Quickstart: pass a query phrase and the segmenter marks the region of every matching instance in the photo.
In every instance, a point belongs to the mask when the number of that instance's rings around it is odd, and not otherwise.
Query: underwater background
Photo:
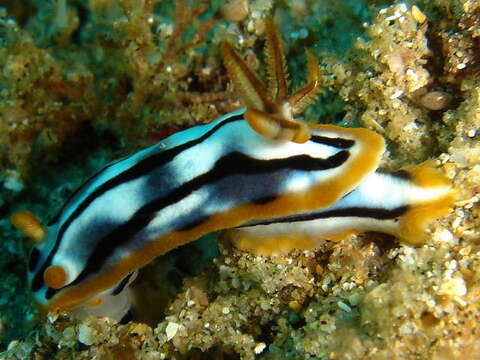
[[[436,359],[480,359],[480,133],[480,3],[475,0],[382,1],[370,0],[232,0],[228,1],[96,0],[0,0],[0,359]],[[306,79],[305,48],[312,50],[320,62],[322,91],[317,101],[303,113],[304,120],[369,128],[383,135],[388,146],[380,167],[386,171],[433,158],[457,187],[460,196],[452,213],[431,225],[426,244],[418,247],[407,246],[386,235],[369,233],[351,237],[339,243],[325,243],[316,251],[294,251],[282,257],[260,257],[238,250],[216,233],[172,251],[144,268],[135,284],[139,307],[134,321],[121,325],[104,318],[75,319],[66,313],[53,313],[42,321],[29,295],[25,273],[29,245],[11,225],[8,216],[20,209],[30,209],[45,222],[53,217],[68,196],[91,174],[110,161],[141,149],[182,128],[211,121],[241,105],[231,87],[218,50],[222,39],[231,39],[254,70],[263,74],[264,18],[272,14],[283,38],[293,89]]]

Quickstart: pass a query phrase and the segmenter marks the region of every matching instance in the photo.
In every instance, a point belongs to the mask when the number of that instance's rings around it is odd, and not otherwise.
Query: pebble
[[[176,334],[177,333],[180,325],[174,322],[170,322],[167,324],[166,331],[167,341],[171,340]]]

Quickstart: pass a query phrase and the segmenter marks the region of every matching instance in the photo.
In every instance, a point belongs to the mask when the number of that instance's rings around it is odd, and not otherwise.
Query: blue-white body
[[[360,231],[369,230],[382,231],[402,236],[405,225],[400,219],[414,206],[441,200],[449,193],[449,186],[444,182],[431,187],[415,183],[414,177],[405,172],[399,175],[375,173],[384,148],[381,137],[365,129],[346,129],[329,125],[310,125],[311,139],[303,144],[266,138],[253,131],[243,117],[243,110],[238,110],[206,125],[197,126],[175,134],[144,150],[108,165],[88,180],[71,198],[47,227],[45,240],[33,249],[29,266],[29,279],[36,301],[47,310],[69,308],[91,308],[91,313],[120,317],[128,308],[128,285],[133,280],[135,271],[162,253],[211,231],[234,228],[244,236],[260,239],[290,232],[312,238],[325,238],[350,230]]]

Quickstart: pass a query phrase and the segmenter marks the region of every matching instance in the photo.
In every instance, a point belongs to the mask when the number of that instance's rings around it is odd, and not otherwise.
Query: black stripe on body
[[[114,289],[111,293],[112,296],[115,296],[121,293],[122,291],[127,285],[134,272],[132,272],[123,279]]]
[[[154,219],[157,213],[166,207],[176,203],[187,197],[194,191],[228,176],[237,175],[252,175],[269,173],[286,169],[306,171],[321,171],[339,167],[348,160],[350,155],[348,151],[343,150],[326,159],[313,158],[307,155],[299,155],[286,158],[265,160],[252,158],[239,152],[232,152],[219,159],[209,171],[193,179],[174,190],[164,197],[158,198],[146,204],[133,215],[130,220],[120,225],[102,239],[98,241],[96,246],[81,272],[74,281],[64,288],[76,285],[90,275],[98,272],[106,261],[117,249],[123,246]],[[47,299],[53,296],[59,290],[47,289]]]
[[[28,266],[29,271],[33,271],[38,264],[38,262],[40,258],[40,252],[37,248],[33,247],[31,251],[29,259]]]
[[[325,219],[339,217],[348,217],[371,218],[378,220],[391,220],[399,217],[406,213],[409,209],[409,205],[404,205],[390,210],[381,208],[354,207],[320,212],[315,212],[300,214],[284,217],[265,220],[254,221],[237,227],[240,228],[261,225],[267,225],[279,223],[284,223],[308,221],[320,219]]]
[[[268,196],[265,196],[252,200],[251,203],[257,205],[264,205],[268,203],[272,202],[278,198],[278,196],[272,195]]]
[[[321,136],[312,135],[310,139],[310,141],[320,144],[330,146],[341,149],[348,149],[354,146],[355,145],[355,141],[354,140],[339,138],[333,138]]]
[[[62,206],[53,219],[50,220],[47,224],[47,226],[51,226],[58,221],[61,215],[66,208],[69,203],[79,194],[80,194],[82,190],[90,185],[98,175],[107,170],[118,163],[131,157],[130,156],[118,159],[106,165],[98,170],[79,186],[75,190],[65,201]],[[132,154],[132,156],[136,154]]]
[[[388,175],[401,179],[405,180],[412,181],[412,175],[407,171],[402,169],[394,172],[387,173]]]
[[[137,163],[130,168],[126,170],[102,184],[83,200],[61,226],[58,231],[55,243],[44,263],[35,276],[32,282],[32,290],[37,291],[43,286],[43,273],[50,264],[53,257],[57,251],[64,233],[70,224],[98,197],[115,187],[121,184],[143,176],[154,169],[163,166],[174,159],[177,155],[198,144],[206,140],[221,128],[226,125],[243,119],[243,113],[226,119],[215,126],[204,134],[194,140],[189,141],[167,150],[155,154]],[[82,185],[81,189],[85,188]]]

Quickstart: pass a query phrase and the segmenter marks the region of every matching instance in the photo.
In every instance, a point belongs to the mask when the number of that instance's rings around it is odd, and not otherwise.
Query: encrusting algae
[[[288,2],[279,4],[268,1],[191,2],[179,1],[176,10],[164,1],[92,1],[87,5],[59,0],[45,4],[8,5],[1,15],[1,49],[0,106],[2,177],[2,206],[5,216],[16,209],[31,208],[45,220],[53,215],[66,197],[93,168],[186,125],[209,121],[239,105],[233,93],[224,92],[228,81],[219,56],[220,43],[228,35],[237,40],[251,67],[260,66],[255,53],[262,43],[265,17],[272,13],[282,34],[294,84],[305,79],[303,49],[308,46],[320,61],[322,93],[319,104],[305,112],[305,120],[316,120],[315,109],[334,96],[341,99],[331,118],[349,126],[358,124],[381,133],[388,142],[382,167],[389,170],[433,157],[455,185],[460,197],[452,214],[431,224],[426,244],[413,248],[382,234],[357,235],[338,243],[324,242],[317,251],[294,251],[286,256],[268,258],[244,252],[221,240],[219,256],[196,257],[205,269],[199,272],[184,265],[201,251],[211,251],[211,241],[200,251],[193,244],[151,264],[140,275],[137,292],[164,305],[141,322],[117,324],[106,318],[75,319],[64,313],[51,313],[43,323],[36,323],[26,290],[22,264],[27,260],[18,237],[6,220],[2,220],[0,303],[0,337],[5,347],[0,359],[77,359],[88,358],[111,359],[264,358],[385,359],[394,356],[404,359],[480,358],[479,317],[480,143],[480,92],[478,88],[480,7],[475,1],[423,1],[395,4],[362,2],[362,10],[349,8],[346,2]],[[344,34],[345,39],[363,35],[349,50],[322,47],[339,34],[323,39],[326,27],[356,21],[366,33]],[[243,16],[233,17],[231,7],[242,8]],[[81,143],[87,136],[93,145]]]

